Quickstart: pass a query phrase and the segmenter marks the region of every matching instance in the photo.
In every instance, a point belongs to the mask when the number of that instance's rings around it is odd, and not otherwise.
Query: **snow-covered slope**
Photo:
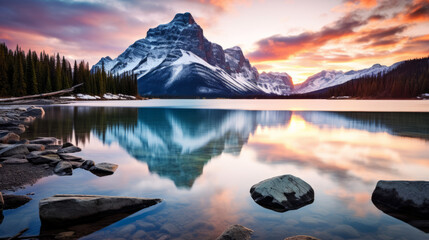
[[[259,77],[257,71],[244,56],[240,48],[236,47],[224,50],[220,45],[212,43],[205,38],[202,29],[195,21],[190,13],[177,14],[171,22],[148,30],[146,38],[137,41],[126,49],[123,53],[113,60],[109,57],[102,58],[97,64],[93,66],[93,70],[100,68],[104,65],[105,70],[115,74],[120,74],[130,71],[138,75],[139,94],[143,96],[205,97],[235,97],[257,95],[266,95],[267,91],[260,89],[256,83]]]
[[[374,64],[372,67],[356,71],[354,70],[346,72],[341,71],[329,70],[325,70],[311,76],[304,82],[295,86],[294,93],[299,94],[311,92],[319,90],[337,85],[342,84],[348,81],[362,77],[376,75],[380,73],[382,74],[390,71],[396,68],[396,67],[403,62],[399,62],[394,64],[389,67],[382,65],[378,64]]]
[[[264,72],[259,75],[259,78],[257,82],[257,85],[267,93],[271,93],[277,95],[287,95],[291,94],[294,88],[293,84],[292,79],[287,73],[283,72],[279,73],[280,72],[270,72],[268,73]]]

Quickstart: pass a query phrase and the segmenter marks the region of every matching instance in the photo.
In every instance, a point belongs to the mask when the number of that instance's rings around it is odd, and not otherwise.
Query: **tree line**
[[[306,94],[291,96],[295,98],[326,98],[342,96],[349,96],[355,98],[415,98],[424,93],[429,93],[429,57],[424,58],[414,59],[405,61],[394,69],[386,73],[382,73],[375,75],[358,78],[347,82],[343,84],[314,92]]]
[[[116,94],[120,93],[135,96],[137,95],[137,79],[136,75],[127,72],[120,75],[116,74],[114,75],[106,72],[103,64],[102,68],[95,68],[92,72],[88,62],[82,61],[78,62],[75,60],[72,68],[70,62],[63,56],[47,54],[43,51],[39,53],[29,50],[26,54],[18,45],[14,51],[8,48],[4,42],[0,46],[0,97],[16,97],[50,92],[68,88],[81,83],[85,83],[74,91],[77,93],[81,93],[101,96],[105,93],[111,93]]]

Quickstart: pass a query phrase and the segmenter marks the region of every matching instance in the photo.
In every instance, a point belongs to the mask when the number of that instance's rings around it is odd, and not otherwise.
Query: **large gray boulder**
[[[98,176],[101,176],[110,175],[114,173],[118,167],[118,165],[117,164],[105,163],[99,163],[97,164],[96,164],[92,167],[89,170],[94,174]]]
[[[60,194],[40,200],[39,205],[39,214],[42,224],[53,225],[67,225],[89,221],[100,217],[104,217],[111,214],[123,212],[136,211],[156,204],[161,202],[161,199],[138,198],[130,197],[103,196],[95,195],[70,195],[66,194],[62,195]]]
[[[252,186],[250,190],[251,196],[255,202],[264,207],[279,212],[284,212],[290,210],[298,209],[306,205],[311,204],[314,200],[314,191],[311,186],[301,179],[292,175],[282,175],[262,181]]]
[[[374,205],[379,209],[385,213],[401,220],[429,234],[429,181],[379,181],[376,186],[371,199]]]
[[[59,162],[58,162],[54,169],[54,173],[58,174],[59,175],[72,175],[73,169],[73,167],[71,163],[67,161],[61,161]]]
[[[254,231],[241,225],[231,225],[219,236],[215,239],[218,240],[246,240],[250,239],[253,232]]]
[[[0,151],[0,157],[5,157],[22,154],[27,155],[29,152],[26,146],[25,145],[17,144],[5,148],[1,150]]]

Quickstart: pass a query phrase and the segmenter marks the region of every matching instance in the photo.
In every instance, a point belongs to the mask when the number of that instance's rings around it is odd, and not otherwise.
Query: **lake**
[[[49,233],[49,229],[41,227],[38,212],[38,200],[57,194],[91,194],[159,198],[163,199],[162,203],[137,212],[125,218],[79,229],[81,237],[87,239],[214,239],[231,224],[240,224],[254,230],[253,239],[281,239],[296,235],[309,235],[323,239],[429,239],[429,234],[377,209],[371,201],[371,195],[378,180],[429,180],[429,101],[299,100],[149,100],[143,101],[78,102],[70,105],[44,107],[47,115],[42,119],[36,120],[22,137],[52,136],[77,144],[83,151],[73,154],[96,162],[109,162],[119,164],[119,169],[111,176],[99,177],[81,169],[75,169],[72,176],[50,176],[39,180],[36,184],[17,191],[13,194],[35,193],[29,203],[17,209],[3,211],[4,219],[0,226],[0,237],[11,236],[28,227],[27,236]],[[279,213],[262,207],[254,202],[249,193],[251,186],[265,179],[289,173],[304,180],[314,188],[315,198],[313,203],[296,210]]]

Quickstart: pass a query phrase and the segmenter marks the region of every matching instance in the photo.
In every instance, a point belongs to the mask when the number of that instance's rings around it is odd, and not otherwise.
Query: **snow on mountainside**
[[[292,83],[292,78],[286,73],[270,72],[268,73],[264,72],[259,75],[259,79],[257,82],[258,86],[262,89],[263,89],[267,92],[272,93],[279,95],[287,95],[291,94],[294,88],[293,81]]]
[[[233,97],[242,96],[265,95],[270,92],[257,86],[259,75],[257,71],[244,56],[240,48],[236,47],[224,50],[220,45],[210,42],[204,37],[202,28],[197,24],[190,13],[177,14],[171,22],[148,30],[146,38],[137,41],[126,49],[123,53],[113,60],[108,57],[102,59],[92,69],[102,68],[103,63],[105,70],[115,74],[120,74],[131,71],[138,76],[139,94],[143,96],[164,96],[187,97]]]
[[[295,90],[294,93],[297,94],[307,93],[338,85],[339,85],[351,80],[366,76],[376,75],[380,73],[385,73],[390,71],[394,69],[403,62],[399,62],[394,64],[389,67],[379,64],[375,64],[369,68],[356,71],[354,70],[346,72],[341,71],[329,70],[325,70],[311,76],[304,82],[295,86]]]

